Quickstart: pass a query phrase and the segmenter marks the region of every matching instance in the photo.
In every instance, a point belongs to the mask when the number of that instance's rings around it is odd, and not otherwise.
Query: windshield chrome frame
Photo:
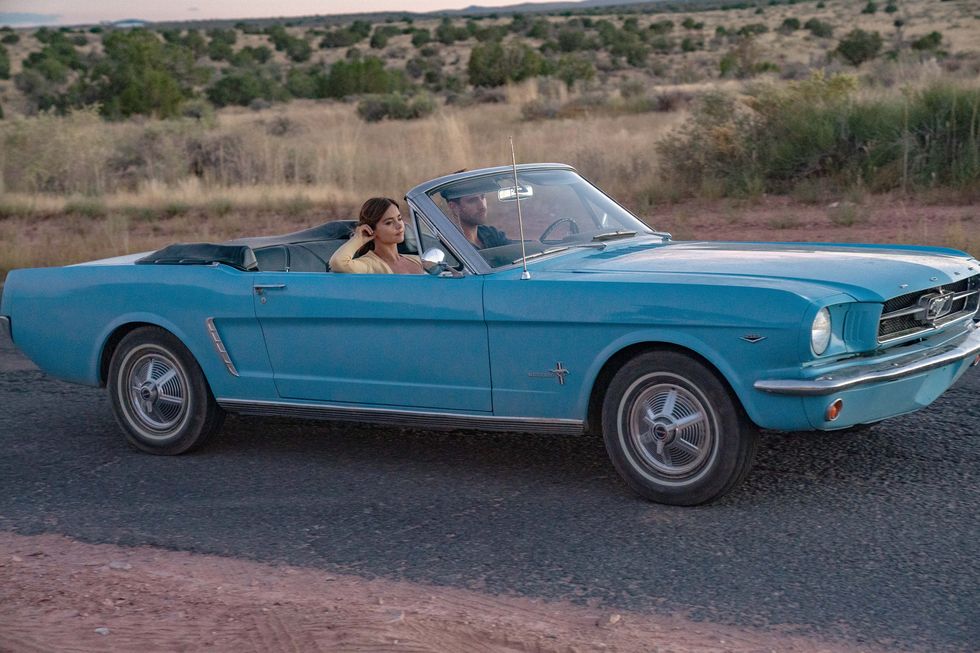
[[[480,255],[478,250],[467,240],[462,232],[429,196],[443,187],[466,179],[497,175],[504,173],[512,173],[514,166],[498,166],[473,170],[440,177],[420,184],[410,190],[405,196],[406,202],[418,212],[449,247],[468,270],[474,274],[484,275],[511,269],[517,265],[513,263],[502,266],[493,267]],[[572,172],[636,220],[647,230],[646,234],[637,233],[637,236],[653,235],[657,233],[642,220],[569,165],[557,163],[535,163],[533,164],[518,164],[517,172],[548,170],[566,170]],[[564,253],[559,251],[543,258],[550,258]]]

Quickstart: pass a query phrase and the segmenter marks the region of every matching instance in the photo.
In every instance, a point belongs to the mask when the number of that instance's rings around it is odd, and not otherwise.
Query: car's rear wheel
[[[107,383],[111,403],[116,417],[130,443],[141,450],[159,455],[176,455],[200,447],[221,428],[225,414],[216,403],[201,369],[188,349],[171,333],[157,327],[142,327],[131,332],[121,340],[112,357]]]
[[[630,487],[644,497],[657,502],[676,505],[696,505],[719,498],[741,482],[751,468],[759,434],[724,383],[701,362],[690,356],[674,351],[650,351],[637,356],[619,369],[612,379],[604,398],[602,412],[602,427],[606,447],[614,466]]]

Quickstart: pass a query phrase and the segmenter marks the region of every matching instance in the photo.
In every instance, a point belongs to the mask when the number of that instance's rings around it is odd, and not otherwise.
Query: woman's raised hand
[[[374,232],[369,225],[365,224],[361,224],[356,227],[355,231],[355,235],[359,235],[363,238],[367,240],[372,240],[374,237]]]

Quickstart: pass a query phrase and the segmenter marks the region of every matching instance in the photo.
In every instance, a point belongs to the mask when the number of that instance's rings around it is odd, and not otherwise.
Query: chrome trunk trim
[[[0,316],[0,337],[6,337],[12,341],[12,333],[10,323],[10,318],[6,316]]]
[[[225,411],[245,415],[275,416],[389,425],[407,427],[446,430],[471,429],[489,431],[543,433],[569,435],[582,435],[585,431],[585,424],[583,420],[561,419],[546,419],[526,417],[507,417],[394,409],[384,409],[322,404],[262,401],[218,398],[217,402]]]
[[[822,376],[815,379],[787,379],[759,380],[754,383],[754,388],[769,393],[805,396],[820,396],[871,383],[881,383],[907,377],[958,362],[980,353],[980,327],[971,323],[967,328],[967,336],[955,344],[948,344],[884,362],[872,360],[865,364],[839,373]]]
[[[226,348],[222,341],[212,318],[208,317],[206,321],[207,330],[218,354],[230,374],[239,378],[239,373],[234,365]]]

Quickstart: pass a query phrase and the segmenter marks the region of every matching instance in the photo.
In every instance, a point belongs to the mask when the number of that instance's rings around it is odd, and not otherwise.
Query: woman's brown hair
[[[358,221],[358,225],[366,224],[373,230],[392,204],[400,210],[398,202],[393,199],[385,197],[372,197],[365,201],[360,210]],[[373,241],[366,244],[357,254],[358,256],[374,249]]]

